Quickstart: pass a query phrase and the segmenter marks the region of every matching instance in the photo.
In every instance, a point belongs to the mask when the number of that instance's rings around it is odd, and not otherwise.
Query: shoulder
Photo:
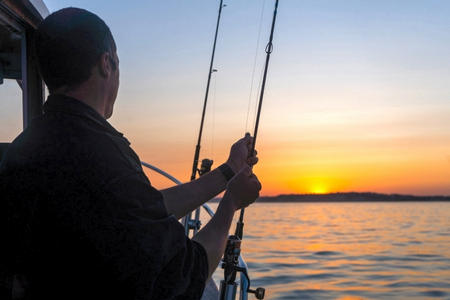
[[[138,157],[130,147],[126,139],[106,131],[94,123],[76,116],[55,114],[49,114],[34,120],[28,128],[13,141],[7,155],[7,160],[15,166],[21,165],[34,166],[44,171],[66,170],[66,174],[90,178],[99,183],[105,183],[125,173],[142,171]]]

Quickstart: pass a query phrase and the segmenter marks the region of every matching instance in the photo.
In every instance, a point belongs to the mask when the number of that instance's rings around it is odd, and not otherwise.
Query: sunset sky
[[[331,0],[281,0],[257,146],[261,162],[254,169],[263,184],[262,195],[363,191],[425,195],[450,193],[450,1],[424,1],[402,0],[393,1]],[[208,0],[122,1],[100,0],[45,0],[50,12],[68,6],[87,8],[102,17],[110,27],[117,43],[120,60],[121,84],[111,123],[128,138],[141,159],[167,171],[182,181],[189,179],[198,130],[219,1]],[[219,70],[213,76],[203,139],[201,157],[214,159],[216,167],[226,159],[230,145],[247,131],[253,131],[256,98],[273,9],[273,0],[226,0],[217,46],[215,68]],[[6,82],[0,89],[0,141],[9,141],[20,132],[20,99],[15,82]],[[172,184],[155,173],[148,173],[151,181],[158,189]],[[258,53],[252,96],[250,94],[255,53]],[[263,16],[260,45],[256,50],[260,15]],[[246,127],[249,98],[251,107]]]

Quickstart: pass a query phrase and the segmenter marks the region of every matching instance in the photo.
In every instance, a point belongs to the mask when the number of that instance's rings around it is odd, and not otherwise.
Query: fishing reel
[[[265,289],[260,287],[255,290],[250,289],[250,280],[246,268],[240,267],[239,264],[239,258],[241,250],[241,241],[239,237],[235,235],[230,235],[228,238],[226,247],[222,261],[221,267],[224,269],[224,279],[220,283],[220,300],[224,300],[235,299],[236,295],[237,286],[236,279],[237,272],[241,272],[248,280],[248,287],[246,291],[241,291],[248,293],[253,293],[257,299],[264,299],[265,293]]]
[[[200,176],[201,176],[211,171],[211,168],[213,164],[213,160],[207,159],[203,159],[201,163],[201,165],[200,169],[197,170]]]
[[[189,235],[190,231],[193,230],[194,234],[200,229],[202,224],[199,218],[199,213],[200,213],[199,209],[197,209],[195,214],[195,218],[193,219],[191,218],[191,214],[188,214],[187,218],[185,222],[186,230],[186,234]],[[213,164],[213,160],[207,159],[203,159],[201,163],[201,165],[200,169],[196,169],[200,176],[201,176],[211,171],[211,168]]]

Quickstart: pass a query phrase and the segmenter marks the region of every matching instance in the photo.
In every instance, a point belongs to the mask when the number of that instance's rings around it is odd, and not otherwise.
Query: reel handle
[[[251,293],[255,294],[255,297],[258,299],[264,299],[265,293],[265,289],[261,287],[257,287],[259,288],[256,288],[256,290],[248,289],[248,292]]]

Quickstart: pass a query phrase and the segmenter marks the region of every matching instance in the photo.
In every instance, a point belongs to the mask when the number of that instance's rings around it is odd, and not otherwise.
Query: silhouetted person
[[[12,142],[0,167],[1,199],[0,203],[2,242],[1,268],[9,280],[3,281],[3,285],[11,284],[16,298],[37,299],[199,299],[207,279],[217,266],[224,249],[229,228],[235,211],[252,203],[258,196],[261,185],[249,166],[257,162],[257,157],[248,158],[251,137],[247,136],[235,143],[225,164],[193,182],[159,191],[152,187],[127,139],[105,120],[111,116],[119,85],[119,61],[114,40],[108,26],[96,15],[82,9],[68,8],[53,13],[42,22],[37,31],[36,52],[40,71],[50,93],[44,107],[44,114],[32,122],[30,126]],[[214,217],[192,240],[184,235],[184,227],[176,220],[226,189],[227,189]]]

